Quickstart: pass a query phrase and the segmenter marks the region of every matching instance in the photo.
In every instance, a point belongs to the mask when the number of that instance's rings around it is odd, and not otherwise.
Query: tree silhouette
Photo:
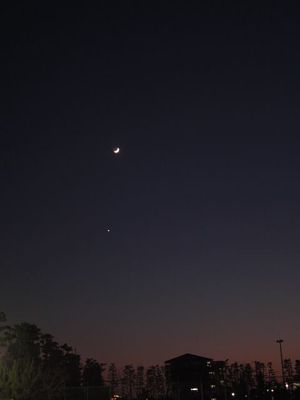
[[[25,322],[23,323],[14,325],[13,327],[7,327],[7,328],[4,334],[4,342],[7,347],[7,357],[13,360],[18,359],[23,359],[29,360],[33,362],[38,362],[40,359],[40,329],[34,325]]]
[[[115,364],[113,363],[111,363],[108,368],[108,373],[107,377],[111,395],[117,394],[116,393],[117,391],[119,386],[119,382],[117,369]]]
[[[82,380],[84,386],[103,386],[104,382],[103,379],[102,374],[104,370],[103,365],[105,364],[101,364],[97,361],[93,359],[89,358],[86,361],[83,369]]]
[[[252,389],[253,389],[254,385],[254,373],[253,369],[249,363],[242,365],[241,363],[240,368],[240,380],[238,392],[243,396],[249,396]]]
[[[135,371],[132,365],[125,365],[122,372],[122,396],[129,400],[132,400],[134,395],[135,381],[136,376],[135,375]]]
[[[293,382],[293,374],[294,376],[293,366],[291,360],[292,359],[284,359],[284,375],[286,380],[289,384]]]
[[[268,381],[269,389],[271,389],[275,387],[277,383],[276,380],[275,372],[273,368],[272,362],[268,362],[267,365],[268,377]]]
[[[143,366],[138,366],[136,372],[136,398],[139,400],[144,399],[145,395],[145,370]]]
[[[43,334],[37,326],[27,323],[22,323],[11,326],[7,326],[1,330],[1,342],[4,347],[4,353],[1,359],[0,366],[0,382],[1,394],[17,400],[53,400],[61,398],[64,387],[69,384],[74,385],[80,384],[80,357],[74,353],[71,347],[66,345],[59,346],[52,336],[48,334]]]
[[[255,361],[255,372],[256,386],[256,390],[259,396],[263,397],[266,387],[265,376],[265,364],[258,361]]]
[[[27,359],[21,360],[13,360],[9,365],[2,362],[0,365],[0,386],[3,395],[8,395],[12,398],[20,400],[29,400],[42,397],[43,391],[41,383],[42,380],[41,371],[34,362]]]
[[[157,365],[155,366],[151,366],[151,367],[147,369],[146,376],[147,384],[146,382],[147,396],[151,399],[158,399],[164,396],[166,391],[166,388],[164,374],[161,367]]]
[[[300,361],[298,358],[296,361],[295,359],[295,363],[294,366],[295,364],[294,370],[295,368],[295,380],[299,382],[300,380]]]

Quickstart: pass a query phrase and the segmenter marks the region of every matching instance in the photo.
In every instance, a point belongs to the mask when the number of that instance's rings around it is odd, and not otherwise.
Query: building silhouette
[[[213,359],[187,353],[185,354],[165,361],[167,392],[168,397],[173,400],[214,400],[226,398],[226,387],[224,378],[225,362],[221,361],[214,361]]]

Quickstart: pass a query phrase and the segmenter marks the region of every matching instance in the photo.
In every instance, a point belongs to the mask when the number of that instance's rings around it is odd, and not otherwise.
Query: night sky
[[[19,4],[13,2],[1,7],[0,27],[1,39],[0,88],[1,201],[0,216],[1,246],[0,257],[1,279],[0,304],[11,322],[28,321],[75,347],[80,354],[106,362],[152,364],[188,352],[219,359],[246,361],[280,361],[276,339],[281,335],[284,340],[284,357],[300,358],[299,280],[300,276],[300,135],[299,93],[300,89],[299,23],[300,9],[295,2],[208,1],[188,4],[184,2],[99,2],[98,6],[67,7],[49,2]],[[120,146],[120,154],[113,155],[113,146]]]

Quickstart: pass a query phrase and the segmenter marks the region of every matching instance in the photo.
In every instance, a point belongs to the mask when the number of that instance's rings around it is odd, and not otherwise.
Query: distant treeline
[[[161,366],[157,365],[149,367],[126,365],[119,370],[114,363],[106,365],[90,358],[82,362],[81,358],[71,346],[57,343],[52,335],[43,333],[37,326],[27,323],[16,324],[12,326],[8,325],[4,314],[0,312],[0,343],[1,347],[0,370],[0,399],[27,400],[59,400],[68,398],[67,392],[79,388],[99,388],[106,389],[107,397],[120,396],[126,400],[144,400],[148,399],[155,400],[168,398],[169,384],[167,371]],[[220,378],[218,383],[241,397],[251,397],[251,393],[266,393],[280,386],[281,378],[276,377],[271,363],[265,364],[257,361],[253,365],[247,364],[226,364],[223,370],[219,372]],[[285,382],[290,385],[300,381],[300,361],[296,360],[294,364],[288,358],[284,363],[284,370]]]

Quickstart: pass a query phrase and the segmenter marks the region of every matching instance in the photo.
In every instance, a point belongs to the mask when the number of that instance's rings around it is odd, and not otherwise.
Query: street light
[[[282,339],[278,339],[275,341],[279,344],[280,352],[281,365],[282,373],[282,382],[284,386],[285,383],[284,370],[283,355],[282,350],[282,346],[283,340]]]

